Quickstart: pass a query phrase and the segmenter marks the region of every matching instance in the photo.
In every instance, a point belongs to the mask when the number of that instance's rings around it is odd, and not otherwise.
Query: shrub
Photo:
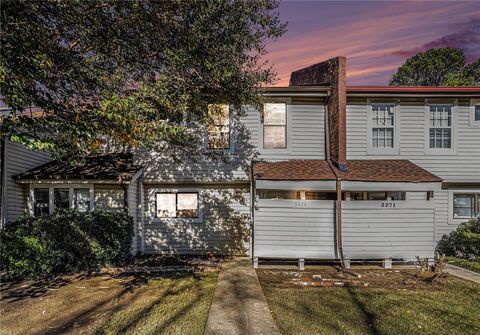
[[[452,256],[472,260],[480,260],[480,219],[473,219],[464,223],[463,223],[454,231],[447,235],[444,235],[437,245],[437,252],[438,252],[447,256]]]
[[[119,265],[128,260],[133,237],[133,219],[124,213],[114,213],[102,211],[95,211],[83,213],[71,210],[57,211],[50,215],[43,215],[35,217],[27,216],[20,218],[12,224],[6,226],[0,235],[1,241],[2,267],[10,277],[38,277],[68,273],[96,268],[107,265]]]

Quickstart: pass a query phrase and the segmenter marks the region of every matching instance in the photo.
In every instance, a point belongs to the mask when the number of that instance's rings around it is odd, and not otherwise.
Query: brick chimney
[[[329,134],[329,155],[333,163],[342,171],[347,171],[346,150],[346,57],[336,57],[314,65],[292,72],[291,74],[289,86],[331,86],[330,93],[327,105],[328,112]]]

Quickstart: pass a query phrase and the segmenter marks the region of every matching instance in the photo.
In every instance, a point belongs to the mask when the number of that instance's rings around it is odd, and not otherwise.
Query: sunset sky
[[[288,31],[277,41],[268,43],[268,59],[278,74],[279,80],[275,85],[288,86],[289,75],[292,71],[335,56],[347,56],[347,79],[349,85],[387,85],[391,76],[406,59],[417,52],[434,47],[444,47],[448,46],[463,49],[469,62],[480,58],[480,1],[337,1],[291,1],[281,1],[279,9],[281,19],[288,22]]]

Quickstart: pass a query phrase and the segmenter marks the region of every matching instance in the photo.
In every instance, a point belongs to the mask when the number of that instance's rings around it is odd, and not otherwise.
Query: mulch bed
[[[419,276],[417,270],[395,269],[390,270],[380,269],[358,269],[343,271],[339,268],[334,266],[328,267],[317,270],[296,271],[290,270],[264,269],[258,269],[257,273],[261,281],[273,287],[286,288],[296,287],[300,288],[305,287],[362,287],[385,288],[395,290],[423,290],[432,291],[443,290],[444,287],[435,282],[429,283],[423,278]]]

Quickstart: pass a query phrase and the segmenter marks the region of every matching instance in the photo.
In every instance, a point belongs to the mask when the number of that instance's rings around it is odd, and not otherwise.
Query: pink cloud
[[[477,20],[468,21],[470,17],[478,17],[480,13],[480,6],[472,2],[356,2],[302,2],[300,6],[295,2],[285,2],[283,17],[289,22],[289,31],[276,42],[268,45],[269,53],[267,57],[269,64],[273,64],[279,79],[276,85],[288,85],[290,72],[335,56],[347,56],[347,77],[349,85],[386,85],[394,72],[415,49],[419,48],[446,44],[462,46],[469,60],[479,54],[478,49],[478,33],[470,34]]]
[[[476,18],[472,18],[462,29],[454,33],[446,35],[415,48],[404,50],[396,50],[391,54],[404,58],[408,58],[420,52],[433,48],[440,48],[449,47],[459,49],[464,51],[466,58],[466,62],[468,63],[480,58],[480,19]]]

